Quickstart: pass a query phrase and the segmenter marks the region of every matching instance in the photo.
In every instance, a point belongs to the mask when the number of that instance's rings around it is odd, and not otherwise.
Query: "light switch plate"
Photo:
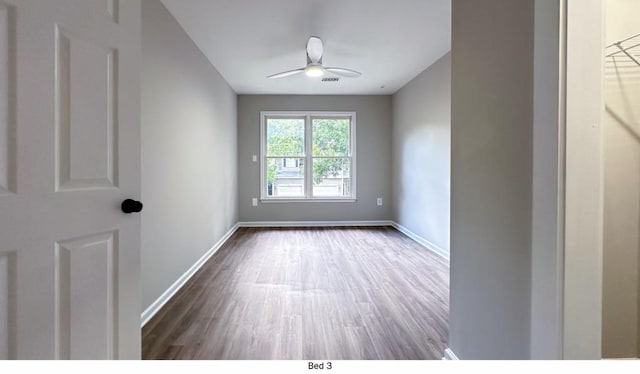
[[[258,206],[258,199],[256,198],[252,198],[252,206]]]
[[[257,162],[257,155],[252,155],[252,162]]]
[[[377,197],[377,206],[382,206],[383,204],[383,199],[379,197],[378,199]]]

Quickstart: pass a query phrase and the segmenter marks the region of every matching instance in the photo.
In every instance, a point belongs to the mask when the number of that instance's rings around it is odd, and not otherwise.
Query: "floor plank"
[[[449,270],[445,260],[422,247],[393,228],[380,227],[376,228],[240,228],[228,241],[156,315],[143,329],[143,359],[301,359],[308,360],[351,359],[441,359],[448,340]]]

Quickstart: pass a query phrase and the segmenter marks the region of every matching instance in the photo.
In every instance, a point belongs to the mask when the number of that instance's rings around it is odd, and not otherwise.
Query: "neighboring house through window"
[[[355,201],[355,168],[356,164],[355,151],[355,124],[356,116],[354,112],[261,112],[261,200],[266,201],[325,201],[329,200],[344,201]]]

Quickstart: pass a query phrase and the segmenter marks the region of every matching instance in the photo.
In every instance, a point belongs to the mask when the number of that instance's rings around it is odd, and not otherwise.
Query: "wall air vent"
[[[338,77],[323,77],[322,80],[322,82],[338,82],[340,78]]]

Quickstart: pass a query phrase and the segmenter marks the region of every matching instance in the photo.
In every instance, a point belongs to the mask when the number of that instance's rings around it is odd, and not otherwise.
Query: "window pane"
[[[313,197],[346,197],[351,196],[351,185],[350,162],[350,158],[313,158]]]
[[[279,119],[269,118],[267,121],[267,156],[304,156],[304,133],[305,121],[303,118],[289,119]]]
[[[304,158],[268,158],[266,171],[267,173],[267,197],[304,197],[305,193],[304,182]]]
[[[312,141],[313,147],[313,156],[323,156],[327,157],[344,156],[349,156],[350,139],[350,119],[346,118],[334,119],[326,119],[314,118],[312,121],[312,131],[313,137]]]

